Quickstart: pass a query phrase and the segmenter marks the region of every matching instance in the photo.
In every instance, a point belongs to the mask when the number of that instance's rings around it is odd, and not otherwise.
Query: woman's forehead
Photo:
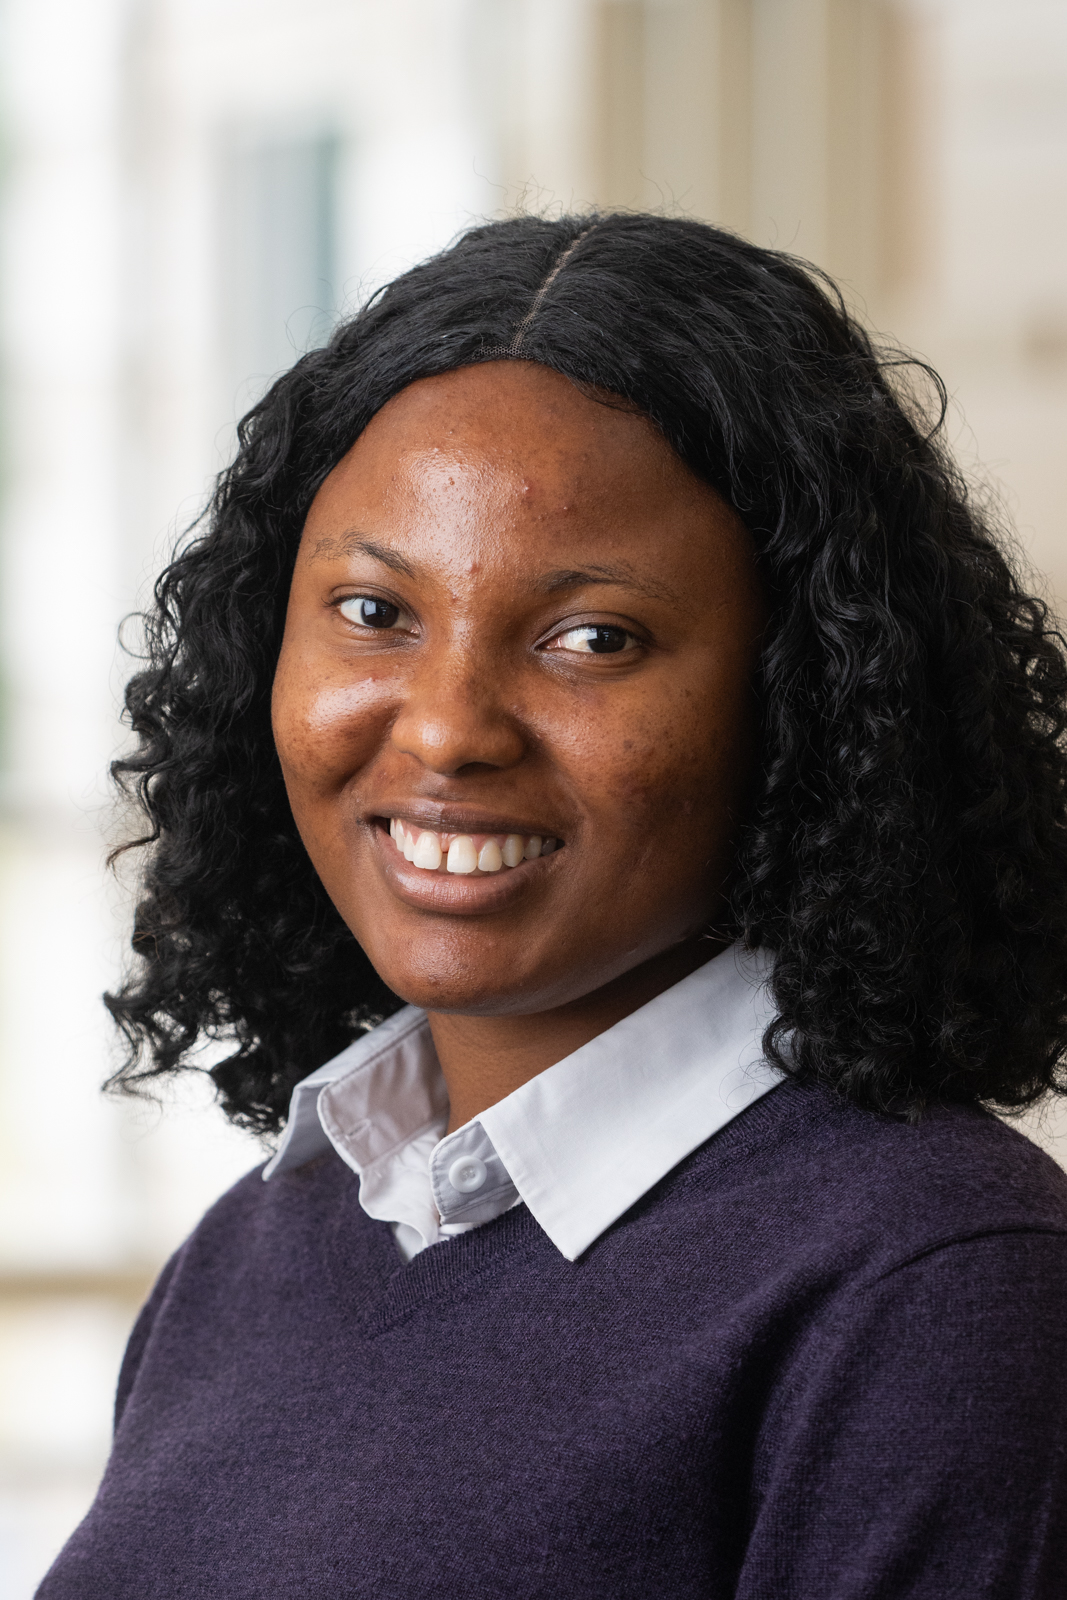
[[[442,421],[457,428],[474,426],[506,428],[517,419],[536,415],[544,428],[604,430],[610,434],[612,419],[629,419],[629,435],[648,426],[639,408],[576,383],[551,367],[529,360],[501,359],[470,365],[417,380],[400,390],[376,414],[365,432],[398,428],[439,427]]]
[[[379,411],[321,488],[308,522],[313,525],[360,502],[397,509],[402,505],[494,504],[499,513],[542,516],[559,513],[596,515],[598,507],[616,515],[629,504],[646,501],[706,503],[710,490],[694,476],[645,416],[591,397],[555,371],[530,362],[493,362],[418,381],[400,392]]]

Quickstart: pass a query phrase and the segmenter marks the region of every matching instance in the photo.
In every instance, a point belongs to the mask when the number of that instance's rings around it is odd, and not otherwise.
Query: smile
[[[551,853],[561,846],[561,841],[551,837],[515,833],[501,834],[439,832],[411,827],[398,818],[390,818],[389,833],[397,849],[411,865],[427,872],[444,872],[465,876],[494,874]]]

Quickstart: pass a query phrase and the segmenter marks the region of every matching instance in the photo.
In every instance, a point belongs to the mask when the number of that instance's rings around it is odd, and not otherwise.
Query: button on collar
[[[484,1186],[487,1176],[487,1168],[484,1162],[476,1156],[464,1156],[453,1162],[448,1171],[448,1178],[453,1188],[463,1194],[475,1192]]]
[[[481,1123],[475,1120],[439,1141],[430,1158],[430,1178],[433,1197],[443,1232],[458,1231],[494,1219],[517,1201],[518,1193],[504,1164]]]

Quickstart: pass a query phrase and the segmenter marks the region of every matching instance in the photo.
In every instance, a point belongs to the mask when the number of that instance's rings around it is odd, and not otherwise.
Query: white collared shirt
[[[359,1203],[371,1217],[390,1223],[404,1259],[451,1235],[481,1225],[522,1201],[564,1257],[573,1260],[678,1163],[781,1079],[762,1054],[761,1037],[775,1011],[765,986],[774,957],[734,945],[444,1138],[450,1106],[425,1012],[409,1005],[295,1086],[284,1136],[263,1177],[297,1167],[331,1146],[360,1179]]]

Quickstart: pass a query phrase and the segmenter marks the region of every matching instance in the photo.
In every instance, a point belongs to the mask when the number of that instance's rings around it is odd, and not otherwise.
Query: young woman
[[[219,1201],[166,1268],[133,1333],[120,1379],[114,1452],[95,1504],[42,1585],[46,1599],[633,1596],[749,1600],[1053,1600],[1067,1583],[1067,1179],[987,1107],[1019,1108],[1060,1087],[1067,1032],[1066,666],[1042,604],[1025,594],[902,382],[811,269],[692,221],[607,216],[487,225],[397,281],[281,379],[246,420],[204,530],[159,580],[147,665],[128,689],[139,752],[120,765],[149,818],[134,975],[109,1004],[132,1046],[125,1084],[180,1068],[205,1035],[237,1041],[214,1077],[229,1115],[282,1138],[271,1160]]]

